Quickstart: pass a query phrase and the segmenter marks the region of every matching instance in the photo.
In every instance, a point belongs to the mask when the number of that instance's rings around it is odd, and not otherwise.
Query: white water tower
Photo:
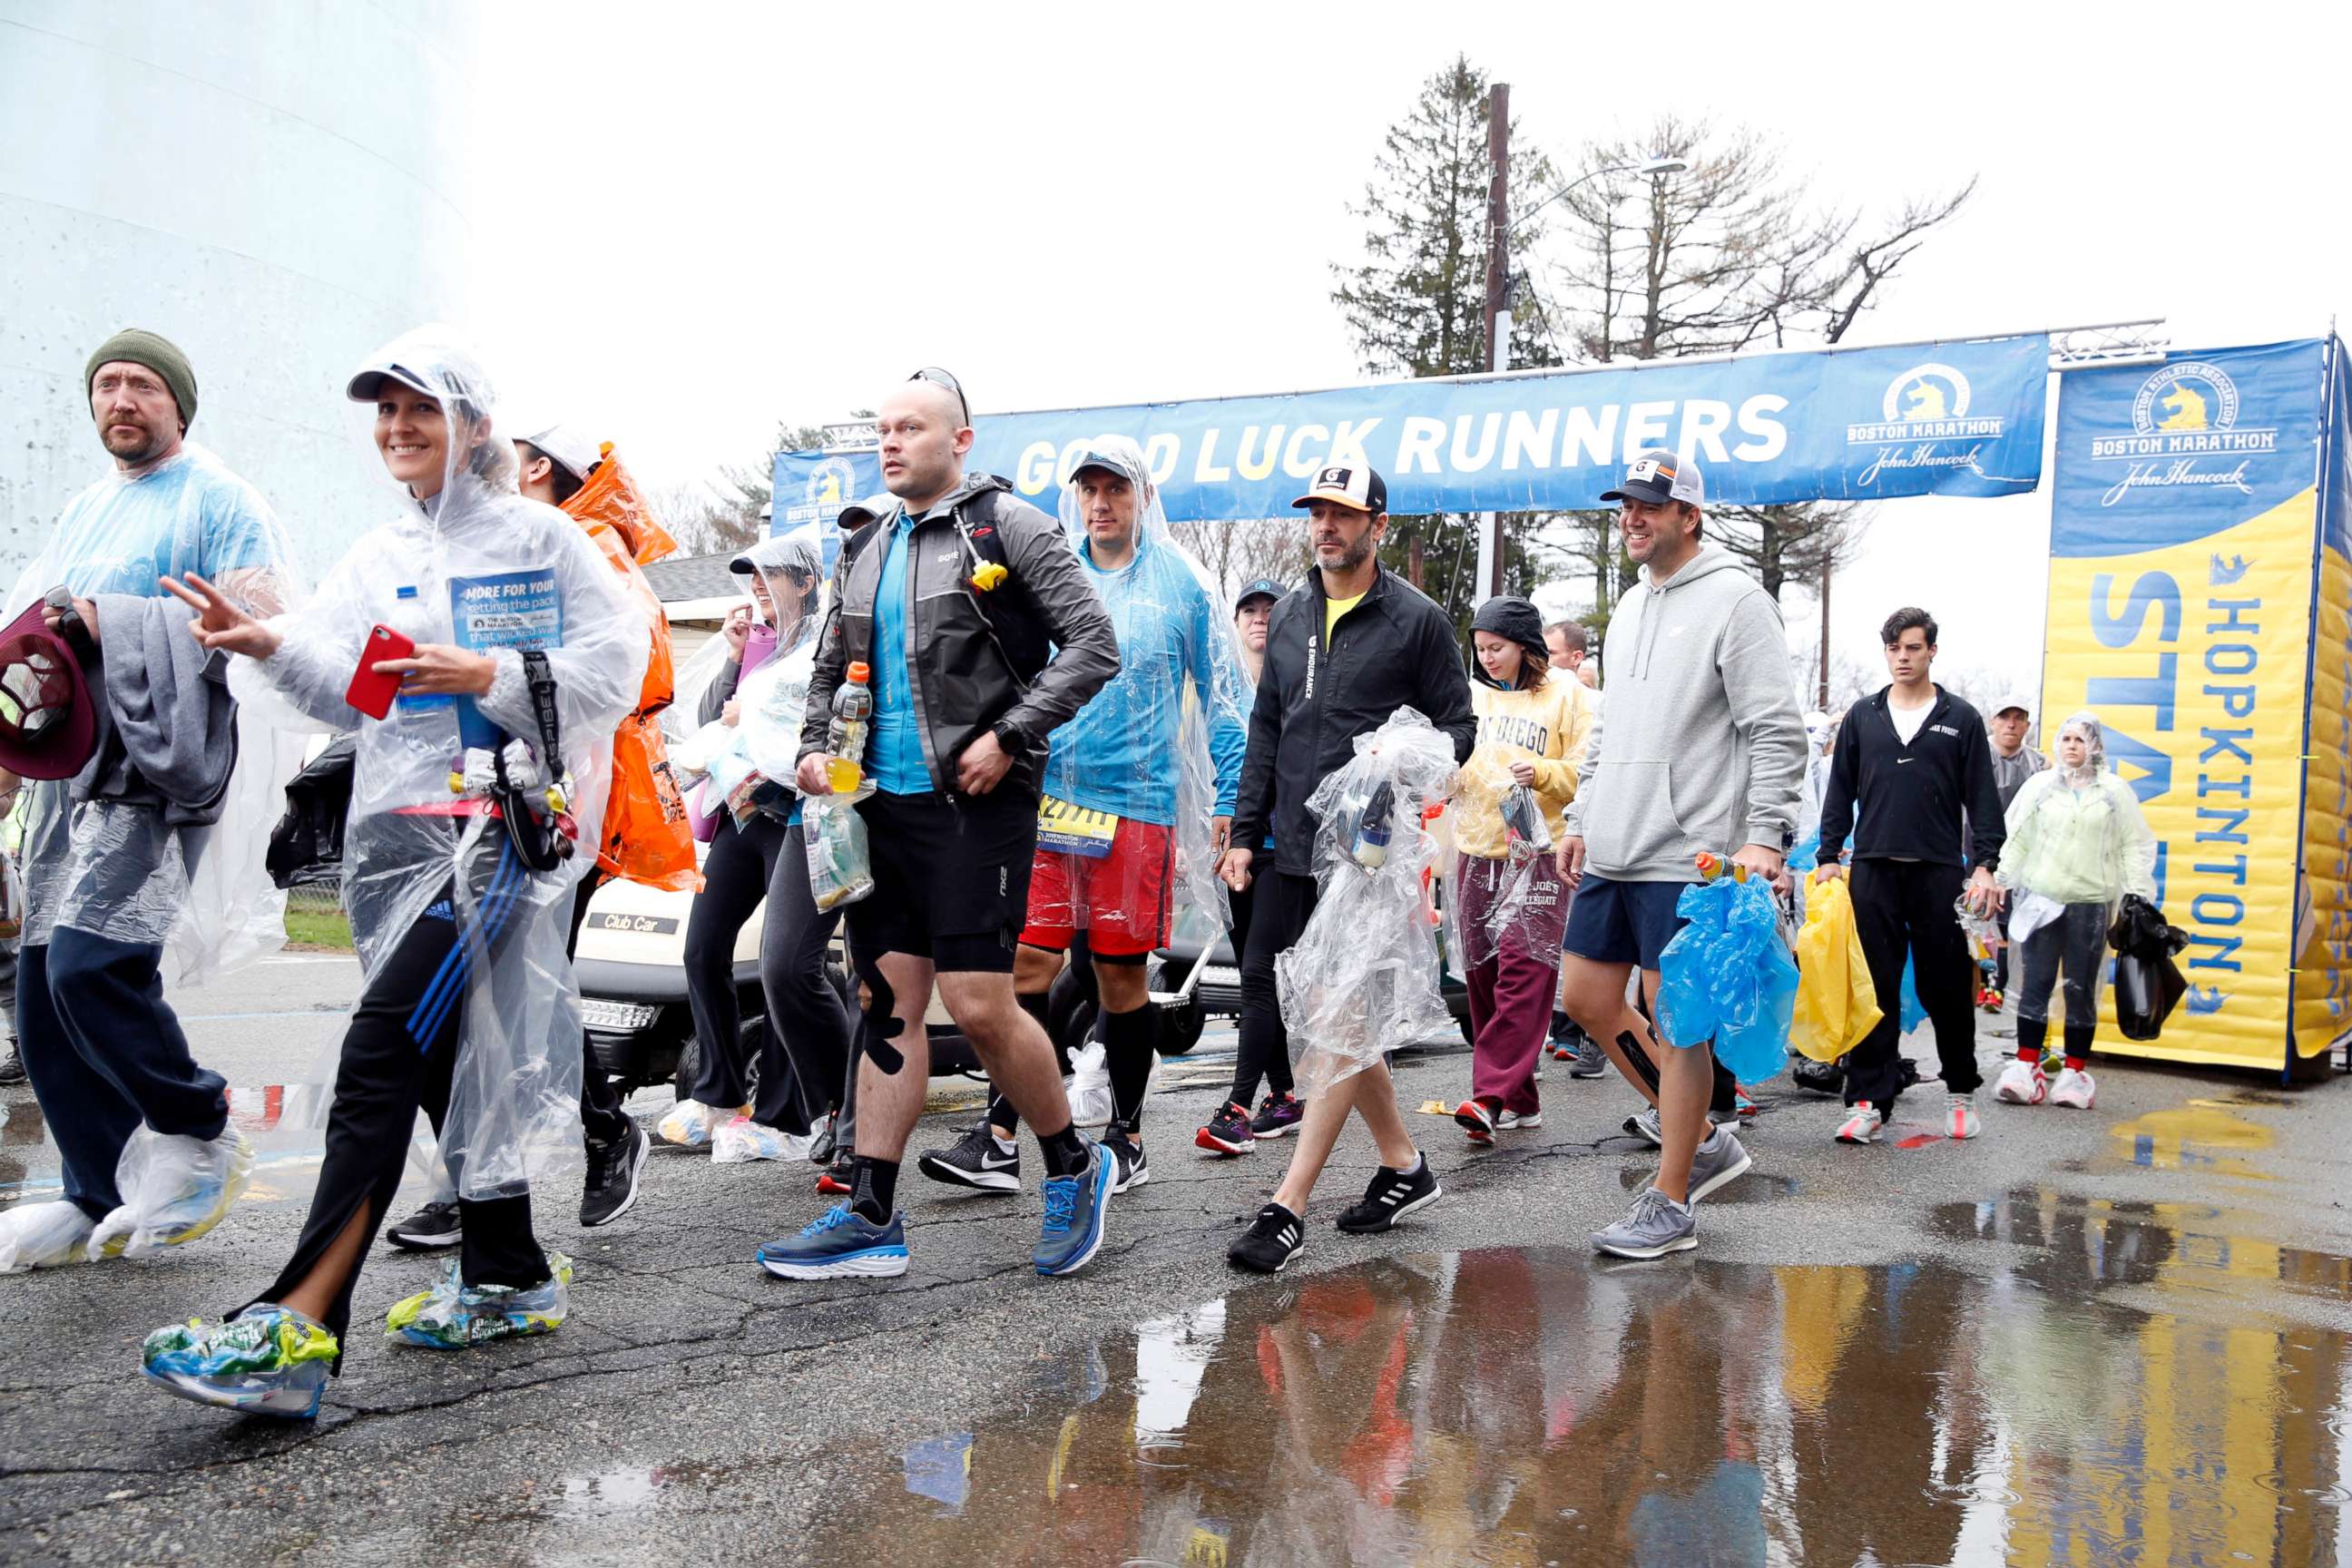
[[[331,0],[209,0],[204,5],[0,0],[0,591],[37,546],[66,499],[106,470],[80,380],[88,354],[121,326],[160,331],[188,352],[200,384],[199,412],[190,435],[257,485],[283,519],[313,580],[358,532],[386,516],[387,493],[341,389],[354,363],[394,333],[425,321],[465,319],[469,233],[462,188],[473,22],[457,0],[404,0],[394,6]]]

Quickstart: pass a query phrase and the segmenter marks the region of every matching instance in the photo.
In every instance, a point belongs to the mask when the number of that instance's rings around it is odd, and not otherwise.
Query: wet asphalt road
[[[1190,1150],[1224,1063],[1172,1064],[1150,1109],[1152,1181],[1113,1205],[1110,1244],[1084,1277],[1048,1282],[1030,1272],[1036,1179],[1019,1199],[951,1194],[907,1174],[911,1272],[900,1280],[792,1286],[760,1274],[751,1249],[821,1212],[808,1172],[657,1152],[638,1208],[611,1229],[578,1231],[569,1191],[541,1204],[541,1237],[578,1261],[572,1321],[556,1336],[449,1356],[385,1345],[363,1328],[440,1265],[374,1250],[343,1375],[313,1429],[235,1419],[166,1398],[136,1376],[138,1339],[168,1318],[229,1308],[265,1283],[293,1240],[316,1163],[295,1083],[338,1035],[356,971],[331,961],[275,963],[183,1001],[198,1053],[237,1086],[235,1110],[263,1148],[254,1195],[217,1232],[181,1254],[0,1279],[0,1561],[439,1563],[725,1561],[883,1563],[2155,1563],[2349,1562],[2352,1283],[2340,1084],[2292,1093],[2248,1078],[2105,1065],[2095,1112],[1990,1106],[1973,1144],[1931,1137],[1922,1094],[1877,1148],[1834,1146],[1831,1104],[1776,1083],[1748,1141],[1758,1169],[1701,1207],[1702,1251],[1656,1265],[1596,1263],[1583,1235],[1622,1211],[1650,1163],[1615,1125],[1634,1102],[1621,1084],[1545,1079],[1546,1125],[1474,1153],[1448,1121],[1412,1117],[1449,1196],[1385,1237],[1342,1237],[1328,1223],[1370,1173],[1370,1144],[1351,1133],[1324,1184],[1302,1259],[1272,1281],[1229,1273],[1222,1250],[1277,1176],[1286,1143],[1218,1163]],[[0,1090],[0,1199],[39,1199],[56,1170],[27,1090]],[[1399,1075],[1408,1107],[1465,1091],[1466,1058],[1412,1061]],[[965,1113],[943,1109],[916,1141],[940,1142]]]

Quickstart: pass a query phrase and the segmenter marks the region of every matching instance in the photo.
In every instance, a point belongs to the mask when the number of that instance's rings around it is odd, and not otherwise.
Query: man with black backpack
[[[873,791],[857,804],[870,844],[873,894],[848,907],[848,944],[870,995],[864,1020],[852,1195],[796,1237],[761,1248],[761,1267],[783,1279],[901,1275],[908,1256],[894,1195],[906,1141],[921,1111],[929,1071],[924,1014],[933,985],[996,1085],[1034,1131],[1043,1156],[1045,1223],[1033,1261],[1041,1275],[1075,1273],[1098,1251],[1116,1168],[1109,1153],[1076,1132],[1046,1033],[1017,1003],[1013,974],[1017,937],[1024,922],[1047,739],[1120,668],[1114,626],[1056,521],[1012,496],[1003,479],[963,472],[974,436],[961,387],[945,371],[922,370],[883,401],[877,420],[883,481],[891,496],[850,508],[807,703],[797,782],[804,799],[832,795],[828,731],[833,695],[853,662],[873,671],[873,710],[862,767]]]

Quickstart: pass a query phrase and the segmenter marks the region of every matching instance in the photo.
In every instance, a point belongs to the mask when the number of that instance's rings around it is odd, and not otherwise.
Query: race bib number
[[[1038,816],[1038,847],[1050,852],[1072,854],[1087,858],[1104,858],[1110,853],[1119,820],[1114,814],[1081,807],[1051,796],[1042,797]]]

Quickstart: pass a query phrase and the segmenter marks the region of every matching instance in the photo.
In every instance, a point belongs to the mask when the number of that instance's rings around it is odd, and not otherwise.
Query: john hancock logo
[[[2153,371],[2142,382],[2132,402],[2132,433],[2094,437],[2089,447],[2092,460],[2128,465],[2103,493],[2102,505],[2113,506],[2136,490],[2212,486],[2247,495],[2247,456],[2276,452],[2277,429],[2239,426],[2240,394],[2231,378],[2216,364],[2188,360]]]
[[[1970,384],[1961,370],[1938,363],[1927,363],[1908,369],[1889,382],[1883,397],[1880,421],[1848,424],[1846,438],[1850,447],[1874,446],[1880,449],[1858,477],[1860,484],[1872,485],[1883,471],[1946,468],[1982,472],[1979,458],[1983,444],[2001,437],[2007,422],[2004,416],[1969,416]]]

